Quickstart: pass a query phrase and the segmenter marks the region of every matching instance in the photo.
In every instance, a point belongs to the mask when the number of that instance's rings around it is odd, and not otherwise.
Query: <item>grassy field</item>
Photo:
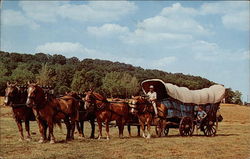
[[[170,129],[169,137],[156,138],[154,130],[152,130],[154,135],[149,141],[140,137],[127,138],[128,134],[125,130],[125,139],[118,139],[118,132],[117,128],[111,128],[111,140],[108,141],[104,139],[100,140],[92,139],[76,139],[70,142],[65,143],[65,127],[62,131],[58,128],[55,129],[55,134],[57,141],[56,145],[47,143],[41,144],[37,143],[39,136],[38,130],[36,122],[32,122],[31,126],[32,138],[31,142],[24,141],[22,142],[18,142],[19,136],[17,127],[12,117],[11,109],[6,107],[0,106],[0,127],[1,136],[0,145],[0,159],[11,158],[15,159],[22,158],[34,159],[47,158],[58,158],[62,159],[67,158],[101,158],[105,159],[116,158],[126,158],[130,159],[135,158],[149,158],[151,159],[160,158],[222,158],[243,159],[250,158],[250,107],[226,104],[221,106],[221,112],[224,118],[223,122],[219,123],[219,129],[216,137],[206,137],[201,133],[192,137],[182,137],[177,134],[179,134],[177,129]],[[90,132],[90,128],[88,123],[85,123],[86,135],[89,136]],[[133,136],[136,136],[136,129],[132,128]]]

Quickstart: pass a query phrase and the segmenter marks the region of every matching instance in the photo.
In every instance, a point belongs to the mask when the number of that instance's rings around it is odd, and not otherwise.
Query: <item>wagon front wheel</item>
[[[180,122],[179,129],[180,135],[183,136],[192,136],[194,130],[193,121],[191,117],[183,117]]]

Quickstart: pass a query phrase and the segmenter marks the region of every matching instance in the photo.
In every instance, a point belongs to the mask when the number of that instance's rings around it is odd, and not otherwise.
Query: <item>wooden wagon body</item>
[[[146,95],[149,90],[149,86],[153,85],[157,94],[157,100],[163,104],[168,108],[168,112],[166,122],[167,123],[164,127],[164,134],[167,135],[169,131],[169,128],[179,128],[180,135],[185,136],[192,136],[195,126],[197,126],[197,115],[198,107],[202,107],[205,112],[207,113],[207,117],[203,119],[199,127],[200,130],[203,131],[206,136],[214,136],[218,127],[217,114],[221,100],[224,98],[225,88],[221,85],[214,85],[210,87],[199,90],[190,90],[185,87],[179,87],[170,83],[166,83],[159,79],[149,79],[141,82],[142,89]]]

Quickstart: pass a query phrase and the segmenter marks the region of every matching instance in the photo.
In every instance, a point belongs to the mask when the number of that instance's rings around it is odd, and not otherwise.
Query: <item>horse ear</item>
[[[133,94],[132,97],[133,98],[134,98]]]
[[[7,86],[10,86],[10,84],[8,80],[7,82]]]
[[[27,84],[30,85],[30,81],[28,81]]]

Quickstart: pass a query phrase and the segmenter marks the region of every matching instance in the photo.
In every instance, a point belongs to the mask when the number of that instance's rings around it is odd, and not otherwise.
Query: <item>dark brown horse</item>
[[[136,114],[138,117],[141,128],[143,132],[143,137],[146,138],[151,138],[150,130],[152,121],[154,120],[153,116],[154,114],[152,103],[150,103],[146,98],[139,96],[135,96],[137,97],[131,97],[133,98],[129,101],[129,105],[132,109],[131,108],[131,113]],[[159,134],[161,134],[163,128],[162,121],[164,121],[160,119],[166,119],[167,111],[167,109],[163,104],[157,103],[158,115],[159,116],[158,119],[155,119],[158,123],[157,126],[159,123],[160,130]],[[147,133],[146,135],[145,129],[145,125],[147,125]]]
[[[128,118],[129,108],[128,104],[124,102],[108,102],[106,98],[95,92],[90,91],[86,93],[85,100],[85,107],[88,109],[94,109],[96,116],[99,129],[99,135],[98,139],[101,139],[102,135],[102,123],[105,122],[107,139],[108,141],[110,137],[109,132],[109,125],[110,121],[116,121],[117,124],[119,129],[119,137],[123,137],[123,132],[125,123],[126,123]]]
[[[28,89],[28,95],[27,100],[26,102],[27,106],[32,108],[36,111],[37,115],[37,119],[40,133],[41,134],[41,138],[39,141],[40,143],[44,142],[47,138],[46,137],[46,126],[44,125],[45,121],[48,124],[49,132],[50,143],[55,143],[55,138],[53,132],[53,128],[54,124],[58,123],[63,119],[65,124],[66,124],[67,129],[67,133],[66,140],[70,140],[74,138],[75,120],[76,122],[77,116],[77,101],[71,96],[64,96],[60,98],[55,98],[51,97],[47,99],[45,98],[45,94],[42,88],[40,87],[36,84],[29,84]]]
[[[79,95],[75,92],[71,92],[66,95],[69,95],[75,98],[79,104],[78,105],[78,113],[79,113],[76,124],[78,130],[79,136],[80,137],[85,137],[84,132],[84,121],[89,121],[91,125],[91,133],[90,138],[94,138],[95,128],[95,118],[96,118],[95,114],[94,109],[86,109],[84,105],[85,104],[80,95]]]
[[[26,140],[29,141],[31,140],[30,131],[29,121],[35,121],[35,117],[31,108],[28,108],[25,104],[27,97],[27,92],[25,88],[17,87],[16,84],[11,84],[7,83],[7,87],[5,91],[5,97],[4,104],[12,107],[13,115],[14,118],[17,124],[20,134],[20,141],[24,140],[23,130],[22,125],[22,121],[26,122],[25,123],[25,128],[27,132],[27,136]]]

